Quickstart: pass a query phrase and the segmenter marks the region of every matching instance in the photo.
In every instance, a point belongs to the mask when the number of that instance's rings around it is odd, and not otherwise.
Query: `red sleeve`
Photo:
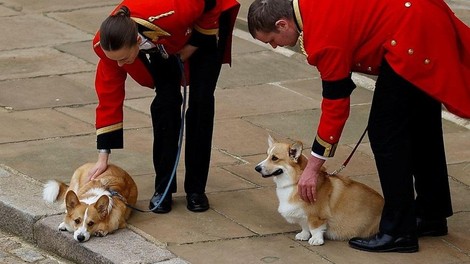
[[[334,81],[343,79],[350,75],[351,69],[351,56],[347,56],[347,51],[343,48],[330,46],[314,52],[311,56],[309,52],[307,59],[309,64],[316,66],[318,70],[321,75],[321,79],[327,81]]]
[[[96,119],[97,149],[104,149],[123,148],[123,106],[125,94],[125,81],[127,77],[127,73],[123,68],[118,66],[116,62],[109,59],[105,56],[95,38],[95,43],[94,47],[95,51],[100,58],[97,67],[95,79],[95,88],[99,102],[96,111]]]
[[[324,156],[329,157],[333,156],[337,145],[340,139],[342,131],[347,120],[349,116],[350,102],[349,96],[348,98],[339,99],[331,100],[324,98],[322,102],[322,113],[321,115],[317,133],[317,138],[318,136],[320,140],[324,141],[322,145],[324,145],[325,149],[323,152],[319,151],[313,151],[317,154]]]
[[[307,59],[310,64],[316,66],[321,76],[323,83],[323,98],[321,107],[322,111],[318,128],[317,135],[312,145],[312,152],[320,156],[326,157],[330,157],[334,156],[338,144],[345,124],[349,116],[350,104],[350,95],[355,86],[350,78],[351,70],[351,59],[344,48],[330,46],[318,50],[309,54]]]
[[[117,66],[116,62],[100,59],[97,66],[95,82],[95,87],[99,102],[96,114],[96,128],[99,129],[111,125],[123,122],[123,104],[125,92],[125,81],[128,74],[121,67]]]

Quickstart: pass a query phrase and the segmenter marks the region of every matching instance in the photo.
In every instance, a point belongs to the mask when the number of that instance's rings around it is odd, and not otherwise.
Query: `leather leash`
[[[340,167],[331,173],[327,174],[330,176],[332,176],[336,175],[342,171],[347,165],[351,159],[356,150],[362,141],[368,129],[368,127],[366,127],[359,140],[356,144],[354,148],[348,157]]]

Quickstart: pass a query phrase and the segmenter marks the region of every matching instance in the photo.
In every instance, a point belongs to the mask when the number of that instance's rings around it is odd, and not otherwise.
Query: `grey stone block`
[[[59,255],[67,258],[77,263],[89,264],[90,263],[118,263],[122,264],[139,263],[158,263],[162,261],[172,260],[177,257],[164,248],[159,246],[128,229],[121,229],[104,237],[93,237],[86,242],[80,243],[74,240],[72,234],[68,232],[62,232],[58,230],[59,223],[63,220],[63,216],[57,215],[42,219],[35,224],[35,235],[38,246],[46,250],[57,253]]]

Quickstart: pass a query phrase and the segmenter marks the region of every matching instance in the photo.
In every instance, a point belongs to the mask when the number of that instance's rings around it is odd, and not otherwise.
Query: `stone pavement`
[[[66,264],[73,263],[69,261],[43,250],[32,243],[24,240],[22,238],[15,235],[9,234],[0,230],[0,263],[17,264],[27,263],[48,264]]]
[[[134,212],[129,227],[103,238],[93,238],[85,243],[76,243],[70,234],[56,231],[63,214],[58,206],[45,204],[41,199],[42,185],[48,179],[57,179],[68,182],[74,170],[83,163],[96,161],[94,118],[94,109],[97,102],[93,86],[94,74],[97,58],[91,50],[91,38],[101,22],[118,2],[107,0],[98,1],[86,0],[63,1],[59,0],[0,0],[0,128],[0,229],[13,235],[0,234],[0,263],[58,263],[57,255],[76,263],[350,263],[470,263],[470,123],[444,112],[444,130],[450,181],[455,215],[449,218],[449,236],[420,239],[420,252],[413,254],[373,254],[353,250],[343,241],[326,241],[325,245],[317,247],[293,240],[298,227],[287,223],[277,212],[277,201],[273,180],[261,178],[253,168],[265,155],[268,133],[279,139],[301,140],[307,149],[312,141],[320,110],[321,90],[318,72],[306,64],[303,56],[289,49],[272,49],[253,40],[246,32],[246,13],[251,0],[243,0],[235,33],[232,67],[224,66],[216,93],[216,116],[211,167],[207,191],[212,209],[201,214],[187,211],[182,178],[178,179],[179,191],[175,194],[173,211],[165,215]],[[112,151],[111,161],[126,169],[135,179],[139,188],[138,207],[145,209],[152,194],[154,177],[151,159],[152,134],[148,108],[154,92],[140,87],[129,78],[125,108],[125,149]],[[354,80],[359,87],[353,93],[350,119],[346,125],[337,155],[326,164],[330,171],[338,168],[348,156],[365,127],[372,94],[373,80],[364,75],[355,75]],[[343,173],[380,191],[378,179],[367,137]],[[17,243],[50,252],[52,257],[34,260],[12,257],[8,241],[20,239],[27,241]],[[446,1],[466,23],[470,25],[470,4],[468,0]],[[177,173],[184,175],[184,166],[180,165]],[[184,154],[180,164],[184,164]]]

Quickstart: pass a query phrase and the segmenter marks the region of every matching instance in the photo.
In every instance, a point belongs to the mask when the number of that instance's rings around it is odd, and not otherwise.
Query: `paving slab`
[[[91,49],[92,45],[92,41],[88,39],[80,42],[74,42],[62,44],[53,46],[58,50],[84,60],[95,65],[98,63],[99,58],[93,50]],[[92,74],[92,78],[87,78],[89,83],[89,87],[94,87],[93,79],[94,79],[95,71],[92,71],[88,74]]]
[[[456,214],[464,212],[468,212],[468,208],[470,207],[470,199],[468,199],[468,198],[470,194],[470,188],[468,188],[468,186],[462,184],[458,181],[451,177],[450,176],[449,181],[451,191],[452,205],[454,213]]]
[[[213,147],[224,150],[233,155],[237,156],[241,156],[257,154],[265,152],[265,140],[261,141],[258,139],[267,137],[268,133],[266,129],[243,119],[227,119],[225,120],[219,120],[214,127]],[[272,137],[278,137],[279,133],[273,132]],[[239,142],[245,142],[242,144]]]
[[[21,15],[21,13],[16,10],[15,10],[11,8],[6,7],[2,5],[0,7],[0,17],[8,16]]]
[[[84,105],[82,104],[78,106],[75,105],[66,107],[62,107],[54,108],[56,111],[60,112],[89,124],[94,128],[96,104],[93,103],[88,105]],[[124,115],[125,129],[151,128],[151,120],[147,115],[129,108],[125,107],[124,110]]]
[[[62,53],[59,51],[52,48],[35,48],[33,49],[26,49],[5,51],[0,53],[0,81],[21,78],[26,78],[75,73],[85,71],[92,71],[96,67],[89,63],[70,55]]]
[[[277,211],[278,205],[278,201],[274,187],[248,189],[227,193],[218,193],[212,195],[214,201],[212,206],[216,211],[235,222],[260,236],[289,232],[295,231],[299,229],[298,225],[289,224]],[[269,181],[273,179],[265,179]]]
[[[254,236],[253,232],[233,221],[222,214],[218,213],[216,208],[200,214],[194,214],[186,209],[186,202],[184,197],[175,197],[173,203],[171,214],[136,213],[128,222],[135,226],[147,234],[153,237],[158,237],[158,240],[163,241],[167,244],[174,244],[204,242],[218,240],[231,239],[241,237]],[[211,193],[208,198],[211,199]],[[215,199],[212,206],[214,207]]]
[[[360,251],[351,249],[346,243],[337,241],[326,241],[324,246],[316,247],[311,247],[311,250],[315,252],[323,258],[327,260],[331,263],[349,263],[353,264],[372,263],[385,263],[389,264],[398,263],[407,263],[414,264],[427,263],[434,264],[445,263],[449,264],[454,263],[464,263],[468,260],[468,256],[464,253],[454,248],[443,240],[426,238],[420,240],[420,251],[416,253],[411,254],[379,253],[381,254]],[[343,254],[338,254],[338,252],[343,252]]]
[[[82,103],[95,103],[97,99],[94,89],[90,86],[85,86],[75,81],[71,77],[57,76],[49,76],[45,77],[31,78],[22,79],[6,80],[1,83],[2,89],[2,97],[0,97],[0,105],[7,107],[12,110],[24,110],[71,105]]]
[[[44,249],[57,252],[61,255],[66,255],[68,258],[76,263],[84,264],[95,263],[156,263],[167,260],[177,258],[174,254],[161,245],[160,246],[152,241],[148,241],[144,237],[129,229],[121,229],[104,237],[93,237],[85,243],[79,243],[73,239],[73,234],[66,232],[62,232],[57,230],[58,225],[63,221],[63,215],[57,215],[44,218],[35,224],[35,234],[38,244]]]
[[[448,171],[450,176],[456,180],[460,182],[461,182],[467,186],[470,186],[470,177],[467,176],[470,175],[470,162],[463,162],[465,163],[460,163],[448,166]]]
[[[80,0],[71,1],[55,0],[37,0],[33,1],[27,0],[2,0],[3,6],[16,10],[18,10],[27,13],[45,13],[54,11],[67,10],[72,10],[85,8],[98,7],[106,5],[111,6],[117,5],[115,0],[104,0],[100,1]]]
[[[52,109],[41,109],[39,110],[34,110],[34,114],[31,113],[32,110],[18,112],[4,113],[0,114],[3,120],[7,124],[15,124],[15,126],[7,126],[2,129],[0,133],[0,143],[30,140],[35,140],[65,136],[83,134],[93,132],[94,127],[88,124],[65,115]]]
[[[235,27],[234,32],[232,39],[233,43],[232,44],[232,54],[235,55],[244,54],[248,54],[261,51],[266,50],[267,47],[263,45],[260,45],[254,41],[248,41],[246,40],[247,34],[246,32],[236,28]],[[231,66],[223,65],[224,69],[229,69],[230,67]],[[222,76],[220,79],[223,78]]]
[[[2,22],[0,25],[0,29],[2,33],[2,38],[0,38],[0,50],[10,50],[27,48],[48,46],[77,41],[81,41],[90,39],[90,35],[78,30],[73,27],[63,23],[57,23],[54,19],[48,18],[40,14],[26,14],[28,15],[6,17],[2,18]],[[23,31],[28,30],[26,34],[18,34],[18,32],[25,32]]]
[[[280,85],[274,84],[261,84],[263,85],[251,86],[235,89],[226,89],[216,90],[216,96],[217,100],[216,105],[216,119],[221,119],[237,117],[243,117],[255,115],[280,113],[306,109],[319,108],[320,102],[309,98],[285,88]],[[269,93],[269,97],[265,96]],[[237,97],[237,101],[233,99]]]
[[[470,236],[468,236],[468,231],[470,228],[470,221],[467,220],[470,219],[470,213],[467,211],[461,212],[456,213],[448,220],[450,228],[450,235],[443,238],[440,240],[450,245],[450,246],[455,248],[455,250],[467,255],[467,258],[470,254]],[[427,239],[432,240],[431,237]],[[443,255],[447,255],[444,252]],[[466,261],[469,261],[468,257]],[[461,262],[465,264],[465,261]]]
[[[96,7],[92,7],[84,8],[48,13],[47,16],[53,18],[58,21],[61,21],[67,24],[71,24],[75,27],[91,35],[91,39],[99,29],[102,22],[112,11],[115,7],[116,2],[110,6],[108,1],[108,5],[104,5]]]
[[[246,54],[241,54],[232,58],[232,67],[224,66],[224,71],[221,72],[218,84],[222,89],[239,87],[290,80],[305,78],[311,76],[314,69],[306,64],[301,64],[294,60],[266,49],[266,50],[254,53]],[[263,71],[258,70],[263,68]]]
[[[470,130],[458,133],[444,133],[444,141],[445,145],[447,162],[451,164],[458,163],[466,162],[470,156]]]
[[[248,238],[242,238],[229,240],[209,242],[202,244],[169,245],[169,249],[176,254],[190,259],[192,264],[208,264],[231,263],[277,263],[282,264],[305,263],[311,263],[326,264],[330,262],[296,241],[292,241],[287,235],[273,235],[269,236]]]
[[[313,141],[314,133],[316,130],[321,112],[319,108],[315,109],[311,109],[278,113],[271,113],[263,115],[245,117],[242,119],[280,135],[282,136],[277,139],[281,140],[285,138],[301,141],[305,147],[310,147]],[[340,144],[356,144],[367,125],[368,112],[370,108],[370,105],[361,105],[359,106],[352,106],[350,116],[345,126],[340,142]],[[367,138],[365,138],[363,142],[367,142]]]
[[[51,264],[72,264],[72,262],[60,257],[57,255],[47,251],[39,248],[32,243],[16,235],[0,230],[0,263],[6,263],[11,264],[28,263]]]
[[[45,214],[54,214],[58,211],[38,205],[37,201],[42,197],[42,185],[39,181],[19,172],[12,168],[3,164],[0,164],[0,226],[5,230],[9,232],[14,233],[30,241],[34,240],[34,224]]]

